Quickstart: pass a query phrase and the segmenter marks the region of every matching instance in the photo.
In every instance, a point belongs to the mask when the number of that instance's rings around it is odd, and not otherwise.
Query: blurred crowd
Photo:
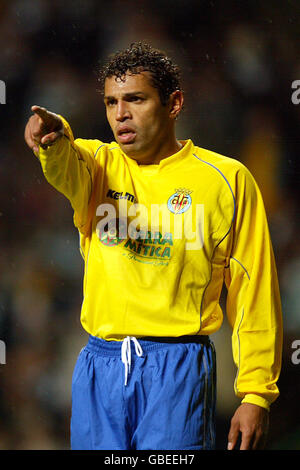
[[[48,184],[42,174],[39,163],[24,141],[24,129],[34,103],[67,117],[76,137],[113,140],[105,118],[101,95],[97,90],[97,69],[107,56],[137,40],[144,40],[164,50],[181,66],[186,108],[178,122],[177,136],[181,139],[191,138],[196,144],[242,161],[251,171],[259,184],[265,201],[278,269],[284,317],[284,345],[282,373],[279,384],[281,395],[271,408],[268,449],[300,449],[300,415],[299,411],[300,365],[292,362],[292,342],[300,338],[300,273],[299,212],[300,193],[299,174],[299,139],[300,107],[291,102],[292,82],[300,78],[299,38],[300,8],[296,1],[260,2],[177,0],[113,0],[107,1],[85,0],[1,0],[0,5],[0,79],[6,83],[6,105],[0,105],[0,337],[6,346],[6,364],[0,364],[0,449],[68,449],[72,373],[77,356],[88,337],[79,324],[82,292],[83,262],[79,253],[79,238],[72,222],[72,211],[68,201]],[[232,363],[230,331],[224,315],[224,326],[214,337],[218,357],[218,448],[224,448],[230,419],[238,402],[233,393],[235,369]]]

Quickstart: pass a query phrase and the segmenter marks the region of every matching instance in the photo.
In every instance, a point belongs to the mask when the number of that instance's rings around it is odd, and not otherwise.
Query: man
[[[215,445],[215,353],[209,335],[221,328],[222,316],[219,299],[224,279],[228,290],[227,315],[233,329],[232,344],[234,360],[238,368],[234,388],[242,402],[232,419],[228,439],[228,449],[235,449],[241,432],[240,449],[258,449],[265,445],[270,404],[278,397],[277,382],[281,366],[282,326],[280,299],[274,258],[261,194],[250,172],[238,161],[195,146],[191,140],[177,140],[175,132],[175,122],[183,106],[183,93],[180,86],[178,68],[162,53],[145,44],[137,43],[114,55],[101,72],[107,118],[116,140],[109,144],[96,140],[74,139],[70,126],[64,118],[38,106],[32,106],[33,115],[26,125],[25,140],[40,161],[45,178],[69,199],[74,211],[74,223],[80,234],[80,248],[85,263],[84,296],[81,314],[82,326],[90,334],[88,344],[80,353],[73,375],[71,433],[72,449],[213,449]]]

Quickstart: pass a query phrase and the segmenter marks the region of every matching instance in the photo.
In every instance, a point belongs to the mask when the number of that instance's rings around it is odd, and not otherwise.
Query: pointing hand
[[[25,128],[24,138],[27,144],[34,152],[38,152],[38,146],[41,145],[43,149],[48,146],[52,145],[59,139],[63,136],[64,132],[64,128],[63,123],[60,117],[54,113],[53,113],[42,107],[34,105],[31,109],[34,113],[29,119]]]

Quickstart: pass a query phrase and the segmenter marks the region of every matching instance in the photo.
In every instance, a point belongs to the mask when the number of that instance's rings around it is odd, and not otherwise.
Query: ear
[[[170,112],[169,113],[170,118],[176,120],[183,106],[184,100],[183,92],[179,90],[175,90],[170,96],[169,105]]]

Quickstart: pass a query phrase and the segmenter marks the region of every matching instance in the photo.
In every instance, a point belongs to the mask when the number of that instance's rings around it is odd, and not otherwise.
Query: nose
[[[120,100],[117,105],[116,114],[116,120],[122,122],[131,117],[130,112],[129,110],[126,102]]]

